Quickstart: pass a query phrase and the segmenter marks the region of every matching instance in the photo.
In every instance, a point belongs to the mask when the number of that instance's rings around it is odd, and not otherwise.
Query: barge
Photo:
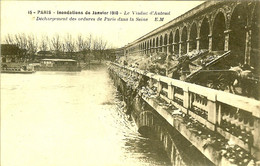
[[[18,69],[14,68],[9,68],[7,69],[2,69],[1,72],[2,73],[19,74],[30,74],[35,73],[35,71],[25,70]]]
[[[78,65],[76,60],[70,59],[42,59],[39,66],[35,66],[34,69],[37,71],[70,71],[74,72],[81,71],[81,67],[79,66]]]
[[[35,71],[29,68],[26,67],[28,66],[23,66],[20,68],[15,67],[17,68],[8,68],[7,65],[3,65],[1,68],[1,73],[5,73],[16,74],[30,74],[35,73]]]

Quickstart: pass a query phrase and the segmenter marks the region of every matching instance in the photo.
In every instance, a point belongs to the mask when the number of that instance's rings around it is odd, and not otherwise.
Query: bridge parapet
[[[229,93],[212,89],[170,78],[158,75],[134,68],[119,65],[115,63],[111,63],[111,65],[129,76],[129,77],[134,76],[140,80],[143,79],[142,87],[146,86],[152,89],[156,90],[156,95],[166,101],[167,103],[172,104],[184,113],[192,118],[203,126],[212,131],[221,135],[231,143],[239,146],[248,152],[259,161],[260,159],[260,101],[241,96],[236,95]],[[166,119],[171,125],[175,122],[170,122]],[[201,131],[197,131],[199,135]],[[149,95],[145,97],[149,97]]]

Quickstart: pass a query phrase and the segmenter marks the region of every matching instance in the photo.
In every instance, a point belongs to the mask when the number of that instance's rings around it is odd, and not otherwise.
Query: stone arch
[[[226,21],[225,16],[223,12],[218,12],[214,18],[212,32],[212,50],[215,51],[224,51],[225,37],[224,31],[226,30]]]
[[[173,51],[173,45],[172,47],[173,41],[173,34],[171,30],[169,37],[169,52],[172,53]]]
[[[164,36],[164,45],[167,45],[168,43],[168,36],[167,32]]]
[[[198,35],[197,30],[197,26],[195,22],[191,25],[189,36],[190,36],[189,39],[189,48],[190,46],[189,50],[191,51],[195,49],[196,49],[197,41],[196,43],[197,33]]]
[[[157,35],[156,40],[156,52],[160,51],[159,50],[159,47],[158,49],[159,45],[159,39]]]
[[[215,22],[216,18],[220,13],[223,14],[225,23],[225,29],[227,29],[227,23],[226,25],[227,19],[227,15],[224,9],[222,8],[217,9],[214,13],[213,11],[211,18],[211,22],[210,20],[208,21],[212,24],[211,27],[211,34],[212,34],[214,22]]]
[[[151,111],[143,111],[139,114],[138,119],[138,132],[144,136],[147,137],[149,137],[154,134],[153,128],[155,116]]]
[[[252,17],[251,32],[251,41],[250,64],[255,70],[255,72],[259,74],[260,72],[260,44],[259,42],[260,38],[259,39],[260,32],[259,34],[260,28],[260,19],[259,21],[260,13],[260,6],[259,2],[256,2],[255,8],[254,8]]]
[[[164,52],[167,52],[168,39],[168,35],[169,34],[165,33],[164,38]]]
[[[161,53],[162,51],[163,40],[163,36],[161,34],[160,39],[160,49],[159,49]]]
[[[238,4],[234,9],[231,16],[230,25],[230,30],[229,44],[229,48],[234,56],[234,60],[237,66],[238,62],[239,63],[243,64],[245,61],[245,55],[246,37],[246,31],[245,27],[247,26],[247,14],[246,10],[242,4]]]
[[[147,42],[145,40],[145,55],[147,52]]]
[[[209,45],[209,39],[208,37],[210,32],[210,28],[209,25],[210,27],[209,21],[207,17],[204,17],[204,18],[201,24],[200,29],[200,42],[199,49],[208,49]]]
[[[148,53],[149,45],[149,40],[147,40],[146,43],[146,53]]]
[[[175,46],[174,47],[174,52],[175,54],[179,54],[179,49],[180,35],[179,30],[178,28],[175,32],[174,39]]]
[[[181,49],[181,54],[186,54],[187,52],[187,36],[188,38],[187,28],[185,25],[182,30],[181,37],[182,46]]]
[[[151,48],[151,40],[150,39],[146,39],[148,40],[148,51],[150,54]]]

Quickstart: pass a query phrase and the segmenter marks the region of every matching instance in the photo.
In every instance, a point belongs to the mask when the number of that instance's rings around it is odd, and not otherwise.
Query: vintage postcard
[[[242,1],[238,0],[226,1],[55,1],[29,1],[1,0],[1,7],[1,129],[1,166],[156,166],[228,165],[251,166],[260,165],[260,124],[259,77],[260,73],[259,20],[260,2],[252,0]]]

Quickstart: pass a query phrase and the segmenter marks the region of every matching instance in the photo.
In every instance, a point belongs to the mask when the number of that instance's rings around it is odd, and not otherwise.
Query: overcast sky
[[[19,33],[34,34],[39,38],[44,34],[51,36],[57,33],[64,35],[70,32],[74,37],[78,34],[88,34],[90,33],[94,36],[99,36],[106,40],[115,47],[121,47],[133,41],[156,28],[164,24],[202,3],[204,1],[125,1],[50,1],[1,1],[1,38],[2,42],[7,33],[14,34]],[[105,16],[109,18],[114,17],[116,18],[121,17],[127,18],[131,17],[136,19],[136,16],[132,14],[132,11],[146,12],[150,13],[151,11],[162,12],[170,12],[170,15],[159,16],[151,15],[139,16],[144,18],[148,18],[148,21],[106,21],[49,21],[36,21],[36,17],[43,17],[54,18],[61,17],[74,17],[78,18],[91,17],[97,19],[98,16],[92,14],[93,11],[119,11],[119,16],[107,15],[101,15],[103,20]],[[62,11],[84,11],[82,12],[91,11],[90,15],[57,15],[57,10]],[[51,10],[52,14],[37,14],[38,10]],[[155,17],[164,17],[164,21],[154,21]],[[30,10],[37,13],[31,15],[27,13]],[[123,15],[124,11],[129,12],[129,15]]]

